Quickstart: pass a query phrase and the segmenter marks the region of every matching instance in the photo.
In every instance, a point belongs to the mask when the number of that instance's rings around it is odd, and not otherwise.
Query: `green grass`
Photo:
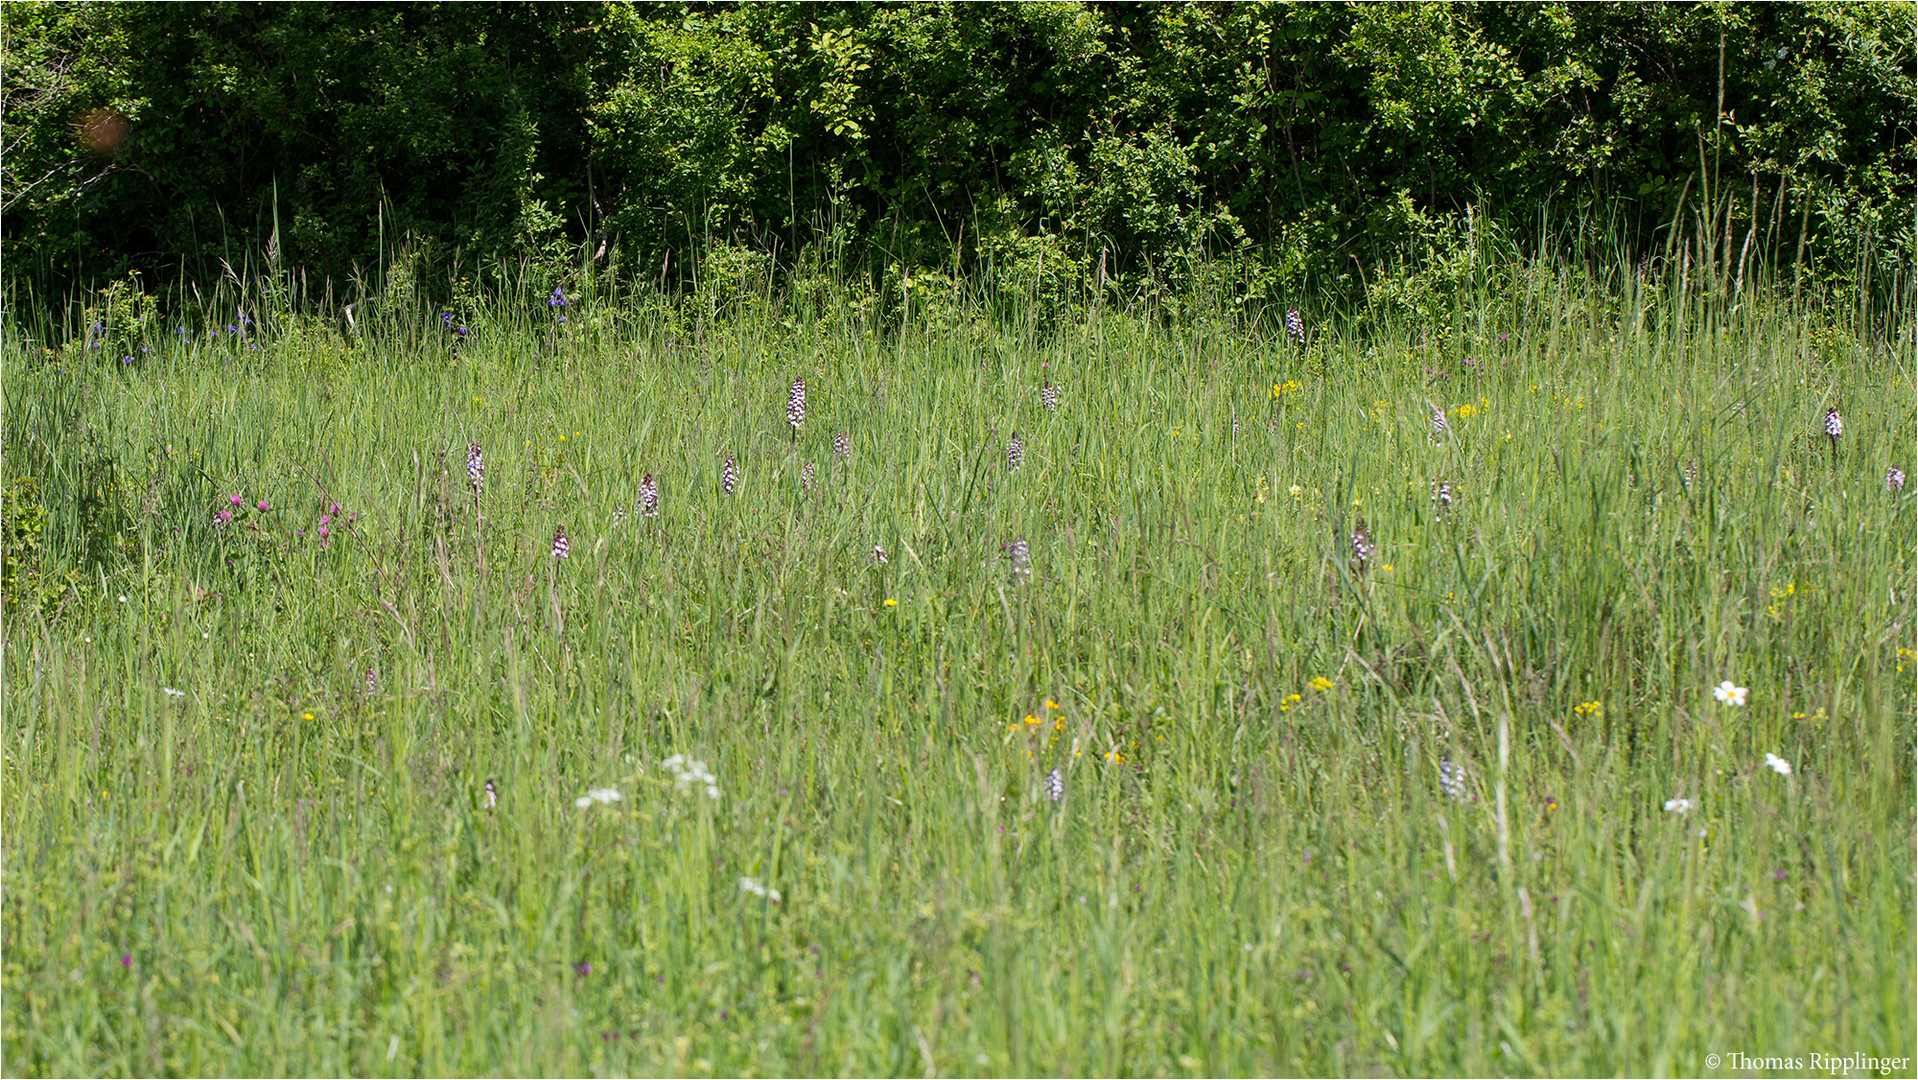
[[[1198,316],[1170,328],[1111,311],[1050,331],[943,309],[896,328],[765,305],[714,314],[602,295],[553,333],[535,299],[487,308],[455,361],[430,314],[371,327],[264,316],[260,347],[166,336],[129,366],[8,338],[4,376],[9,524],[48,515],[14,575],[5,632],[4,1059],[9,1074],[783,1074],[1704,1073],[1708,1054],[1914,1053],[1913,627],[1913,494],[1887,495],[1886,466],[1914,469],[1910,336],[1888,353],[1830,310],[1699,316],[1654,293],[1572,293],[1560,283],[1519,302],[1461,309],[1443,335],[1319,327],[1304,350]],[[721,797],[673,784],[670,754],[705,761]],[[783,414],[790,377],[807,378],[809,414],[795,441]],[[644,472],[660,477],[661,516],[630,516]],[[465,446],[479,442],[488,468],[479,500],[464,485]],[[1847,418],[1836,460],[1817,432],[1832,400]],[[1348,539],[1361,514],[1377,550],[1355,570]],[[1451,409],[1451,437],[1430,439],[1425,398]],[[232,493],[273,506],[212,525]],[[1001,545],[1028,540],[1032,574],[1013,575]],[[1464,799],[1443,793],[1440,762],[1464,766]],[[1722,679],[1751,688],[1740,708],[1712,699]],[[1042,375],[1063,387],[1056,416],[1039,407]],[[731,498],[717,482],[728,453],[744,478]],[[1005,469],[1011,431],[1026,443],[1024,468]],[[603,786],[622,799],[579,809],[574,799]],[[1452,513],[1434,508],[1435,478],[1453,483]]]

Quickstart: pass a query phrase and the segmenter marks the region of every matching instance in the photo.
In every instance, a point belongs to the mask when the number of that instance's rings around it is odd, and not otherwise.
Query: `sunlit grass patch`
[[[1345,1073],[1703,1071],[1705,1054],[1761,1046],[1908,1052],[1912,1038],[1912,498],[1885,478],[1911,461],[1911,373],[1821,309],[1791,317],[1763,306],[1712,322],[1563,297],[1470,343],[1317,326],[1305,346],[1217,319],[1170,325],[1112,312],[1056,332],[966,317],[891,328],[756,309],[686,328],[687,313],[540,289],[533,310],[358,335],[291,319],[239,340],[165,340],[145,365],[93,364],[6,344],[9,551],[5,667],[5,1057],[14,1072]]]

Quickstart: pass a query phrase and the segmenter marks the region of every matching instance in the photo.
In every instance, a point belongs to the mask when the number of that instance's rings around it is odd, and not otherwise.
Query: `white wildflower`
[[[1696,804],[1693,800],[1685,798],[1673,798],[1664,803],[1665,812],[1684,814],[1695,808]]]
[[[751,877],[740,877],[739,886],[742,891],[764,898],[774,903],[780,903],[782,894],[775,888],[770,888]]]
[[[1748,688],[1737,686],[1730,680],[1725,680],[1713,689],[1714,697],[1720,702],[1733,707],[1741,707],[1745,705]]]
[[[708,798],[715,799],[720,798],[720,791],[716,784],[716,778],[701,761],[676,754],[662,761],[662,767],[673,774],[675,786],[679,791],[686,791],[696,786],[702,787]]]
[[[622,797],[617,789],[607,788],[591,789],[584,795],[575,800],[575,805],[582,809],[586,808],[596,803],[605,804],[620,801]]]
[[[1793,770],[1791,764],[1773,753],[1767,752],[1764,765],[1782,776],[1790,776]]]

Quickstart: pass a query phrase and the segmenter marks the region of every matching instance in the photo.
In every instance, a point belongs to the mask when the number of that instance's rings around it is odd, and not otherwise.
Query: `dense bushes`
[[[14,281],[98,281],[127,271],[201,278],[250,253],[339,285],[407,235],[468,260],[622,250],[680,285],[715,243],[769,254],[783,266],[807,248],[854,266],[959,268],[1029,291],[1188,285],[1192,255],[1234,268],[1230,287],[1249,296],[1349,290],[1375,262],[1438,242],[1466,210],[1532,231],[1597,219],[1638,254],[1660,250],[1673,222],[1747,261],[1795,262],[1803,246],[1827,271],[1855,275],[1860,250],[1905,267],[1913,257],[1913,33],[1908,11],[1889,5],[711,5],[15,5],[7,6],[5,262]]]

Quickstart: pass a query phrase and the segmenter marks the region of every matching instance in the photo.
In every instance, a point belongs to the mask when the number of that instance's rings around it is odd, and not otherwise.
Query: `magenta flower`
[[[323,525],[317,531],[319,536],[324,539],[330,536],[330,532],[329,528]]]
[[[329,524],[331,520],[331,516],[327,514],[322,514],[319,520],[319,524],[323,526]]]
[[[244,501],[242,496],[238,494],[230,495],[230,504],[235,507],[239,507],[243,505]]]
[[[257,509],[261,512],[267,512],[270,508],[269,503],[263,499],[257,503]]]

